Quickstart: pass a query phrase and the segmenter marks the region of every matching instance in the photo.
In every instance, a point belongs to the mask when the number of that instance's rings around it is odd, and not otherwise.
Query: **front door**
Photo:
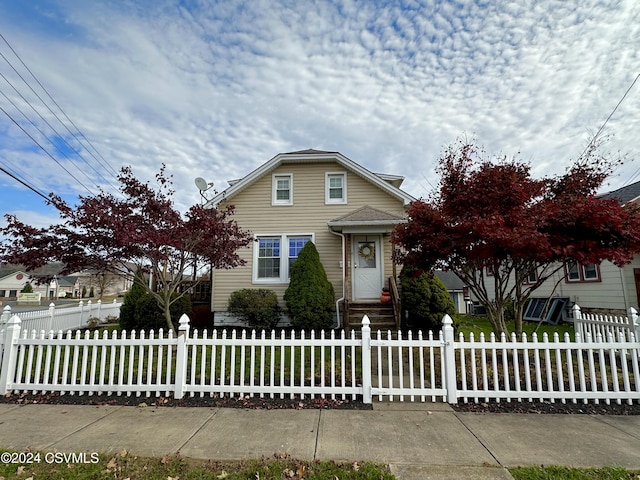
[[[383,277],[381,239],[379,235],[354,235],[352,239],[353,300],[368,300],[379,299],[383,284]]]

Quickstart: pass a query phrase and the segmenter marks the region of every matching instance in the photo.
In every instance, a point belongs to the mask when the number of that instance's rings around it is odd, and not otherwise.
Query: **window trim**
[[[523,284],[526,285],[533,285],[537,283],[539,279],[538,274],[538,270],[537,268],[534,270],[524,279]]]
[[[325,172],[325,204],[347,204],[347,173],[343,171],[341,172]],[[330,195],[331,188],[330,187],[330,179],[337,177],[342,178],[342,198],[331,198]]]
[[[277,173],[272,175],[272,206],[288,206],[293,205],[293,174],[289,173]],[[287,179],[289,183],[289,199],[285,200],[279,199],[277,197],[278,187],[277,189],[278,179]]]
[[[585,264],[575,261],[577,262],[568,262],[564,264],[565,278],[565,283],[596,283],[602,281],[601,276],[600,265],[591,263]],[[569,278],[569,269],[570,271],[569,263],[575,264],[577,269],[578,277],[573,279]],[[595,267],[595,277],[589,278],[585,275],[585,267],[592,265]]]
[[[290,232],[285,233],[267,233],[253,234],[256,240],[253,245],[252,259],[252,284],[289,284],[289,238],[298,237],[308,237],[311,242],[315,243],[315,233],[309,232]],[[259,238],[280,238],[280,276],[269,278],[258,278],[259,242]]]

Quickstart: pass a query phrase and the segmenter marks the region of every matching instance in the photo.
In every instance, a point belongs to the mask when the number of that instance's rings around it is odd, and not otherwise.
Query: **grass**
[[[76,460],[66,464],[62,452],[21,452],[32,455],[31,460],[40,459],[31,463],[0,463],[0,479],[12,479],[45,478],[53,480],[109,479],[188,480],[279,480],[283,479],[304,480],[392,480],[396,478],[390,472],[388,466],[367,462],[338,463],[330,461],[303,461],[294,459],[285,455],[239,461],[220,461],[189,459],[178,454],[159,457],[140,457],[124,451],[114,454],[86,454],[86,461],[76,452]],[[585,468],[574,468],[555,466],[535,466],[508,469],[515,480],[638,480],[640,472],[617,467]]]
[[[554,466],[549,466],[545,467],[523,467],[509,469],[515,480],[637,480],[640,476],[640,471],[633,471],[618,467],[608,467],[583,469]]]
[[[178,455],[166,455],[159,458],[139,457],[124,451],[113,455],[100,454],[94,463],[90,462],[95,458],[87,454],[87,463],[47,463],[46,459],[56,458],[52,453],[32,452],[40,455],[40,462],[25,464],[0,463],[0,478],[9,479],[46,478],[52,480],[77,480],[90,478],[96,480],[106,479],[185,480],[238,480],[242,479],[267,480],[280,480],[284,478],[294,480],[320,480],[337,478],[341,480],[391,480],[395,478],[385,466],[366,462],[343,463],[327,462],[309,462],[296,460],[286,456],[238,461],[226,461],[222,462],[190,459]]]
[[[484,333],[486,340],[493,331],[488,318],[483,316],[460,315],[457,318],[455,325],[456,334],[463,333],[466,340],[472,332],[477,339],[481,333]],[[547,333],[551,339],[556,331],[562,339],[567,332],[573,340],[574,336],[574,329],[573,324],[567,323],[562,323],[554,325],[543,323],[538,327],[538,322],[524,322],[523,323],[523,331],[529,339],[537,327],[537,335],[540,340],[543,334]],[[514,322],[507,322],[507,327],[511,333],[514,331]]]

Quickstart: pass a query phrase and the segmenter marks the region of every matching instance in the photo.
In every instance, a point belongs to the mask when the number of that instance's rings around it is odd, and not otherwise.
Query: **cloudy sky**
[[[604,130],[611,136],[604,150],[627,155],[627,162],[609,179],[607,190],[640,180],[640,153],[637,130],[640,120],[640,81],[629,90],[640,71],[640,3],[636,0],[498,0],[416,1],[192,0],[31,0],[27,2],[0,0],[0,213],[13,213],[37,224],[49,224],[56,214],[23,182],[42,193],[54,192],[70,200],[103,189],[114,192],[116,170],[130,164],[138,177],[150,181],[164,162],[176,185],[176,202],[182,209],[200,200],[193,179],[199,175],[224,190],[228,179],[240,178],[278,153],[310,148],[338,151],[373,171],[406,176],[405,190],[416,197],[427,196],[438,181],[434,169],[443,148],[461,136],[476,137],[489,153],[512,155],[531,163],[535,176],[558,174],[584,151],[586,144],[628,92]]]

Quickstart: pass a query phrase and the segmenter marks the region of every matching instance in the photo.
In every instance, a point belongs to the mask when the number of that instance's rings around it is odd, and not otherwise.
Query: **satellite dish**
[[[195,177],[195,183],[197,187],[200,191],[204,191],[208,190],[209,186],[209,185],[205,179],[201,177],[197,177],[196,179]]]

